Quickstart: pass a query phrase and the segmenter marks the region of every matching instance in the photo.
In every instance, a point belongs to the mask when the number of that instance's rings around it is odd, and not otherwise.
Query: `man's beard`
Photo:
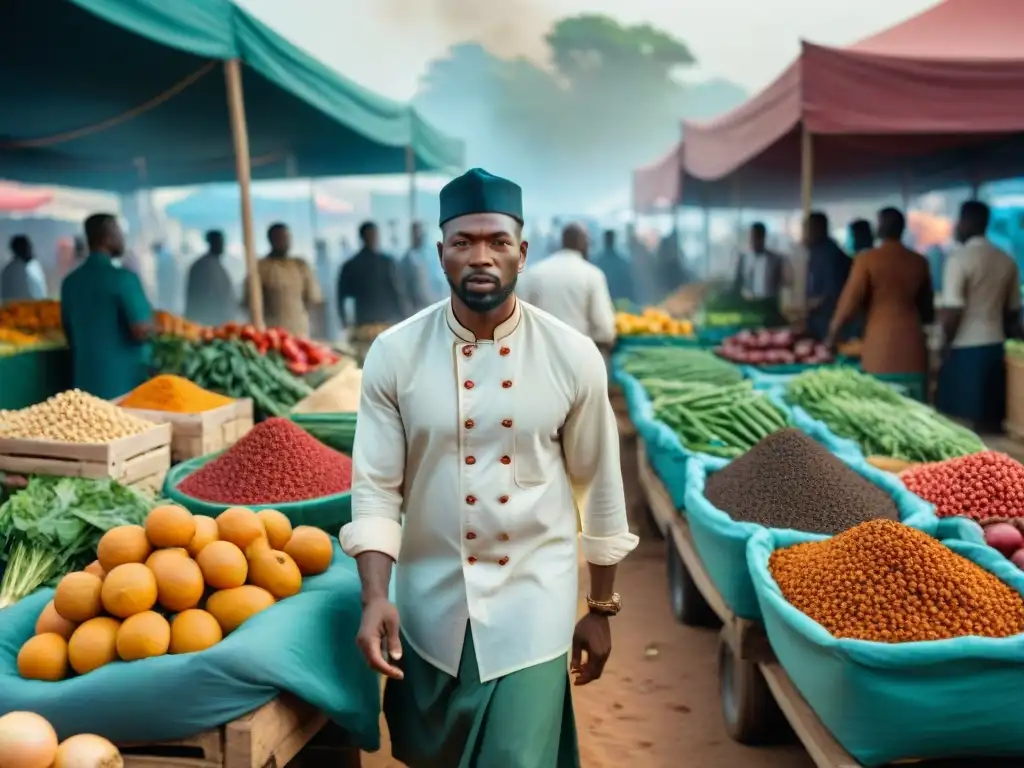
[[[448,278],[448,282],[453,292],[466,306],[471,311],[483,314],[494,310],[504,303],[513,292],[517,281],[517,276],[514,276],[508,284],[499,286],[490,292],[481,292],[472,290],[468,283],[469,278],[464,278],[459,285]]]

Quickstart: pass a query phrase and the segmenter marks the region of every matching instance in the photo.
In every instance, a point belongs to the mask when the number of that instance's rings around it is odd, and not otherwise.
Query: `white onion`
[[[83,734],[70,737],[61,743],[57,749],[52,768],[123,768],[124,764],[123,759],[115,745],[103,737],[89,734]]]
[[[37,714],[28,712],[12,712],[0,717],[0,768],[48,768],[53,762],[58,746],[56,733],[48,721]]]

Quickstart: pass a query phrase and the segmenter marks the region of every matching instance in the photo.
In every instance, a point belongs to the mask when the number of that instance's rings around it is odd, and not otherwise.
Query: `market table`
[[[0,357],[0,410],[13,410],[27,407],[44,400],[71,387],[71,361],[69,349],[64,348],[27,351]]]

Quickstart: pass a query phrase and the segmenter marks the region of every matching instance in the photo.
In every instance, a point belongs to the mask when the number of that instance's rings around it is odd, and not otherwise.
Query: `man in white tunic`
[[[615,421],[607,396],[607,376],[602,356],[589,338],[515,297],[515,285],[526,259],[520,187],[475,168],[442,189],[439,254],[452,295],[380,335],[367,354],[354,455],[353,521],[341,531],[343,549],[357,560],[363,587],[364,612],[358,642],[370,665],[389,677],[384,699],[394,757],[415,768],[571,768],[579,765],[567,660],[578,686],[599,679],[612,648],[609,620],[621,606],[614,588],[615,565],[638,544],[627,526]],[[590,565],[589,612],[577,623],[577,516],[573,492],[589,500],[582,514],[582,550]],[[396,608],[388,599],[388,584],[396,561]]]

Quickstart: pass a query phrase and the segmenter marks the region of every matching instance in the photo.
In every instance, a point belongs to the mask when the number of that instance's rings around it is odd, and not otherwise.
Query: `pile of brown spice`
[[[800,544],[773,552],[768,567],[787,601],[837,637],[891,643],[947,639],[965,636],[1004,638],[1024,632],[1024,600],[1019,593],[987,571],[924,533],[895,521],[869,521],[827,540]]]
[[[790,428],[776,432],[764,438],[746,453],[707,478],[704,496],[716,507],[738,521],[756,523],[767,527],[827,534],[839,533],[867,520],[880,519],[899,520],[898,509],[888,493],[859,474],[817,442],[799,430]]]

